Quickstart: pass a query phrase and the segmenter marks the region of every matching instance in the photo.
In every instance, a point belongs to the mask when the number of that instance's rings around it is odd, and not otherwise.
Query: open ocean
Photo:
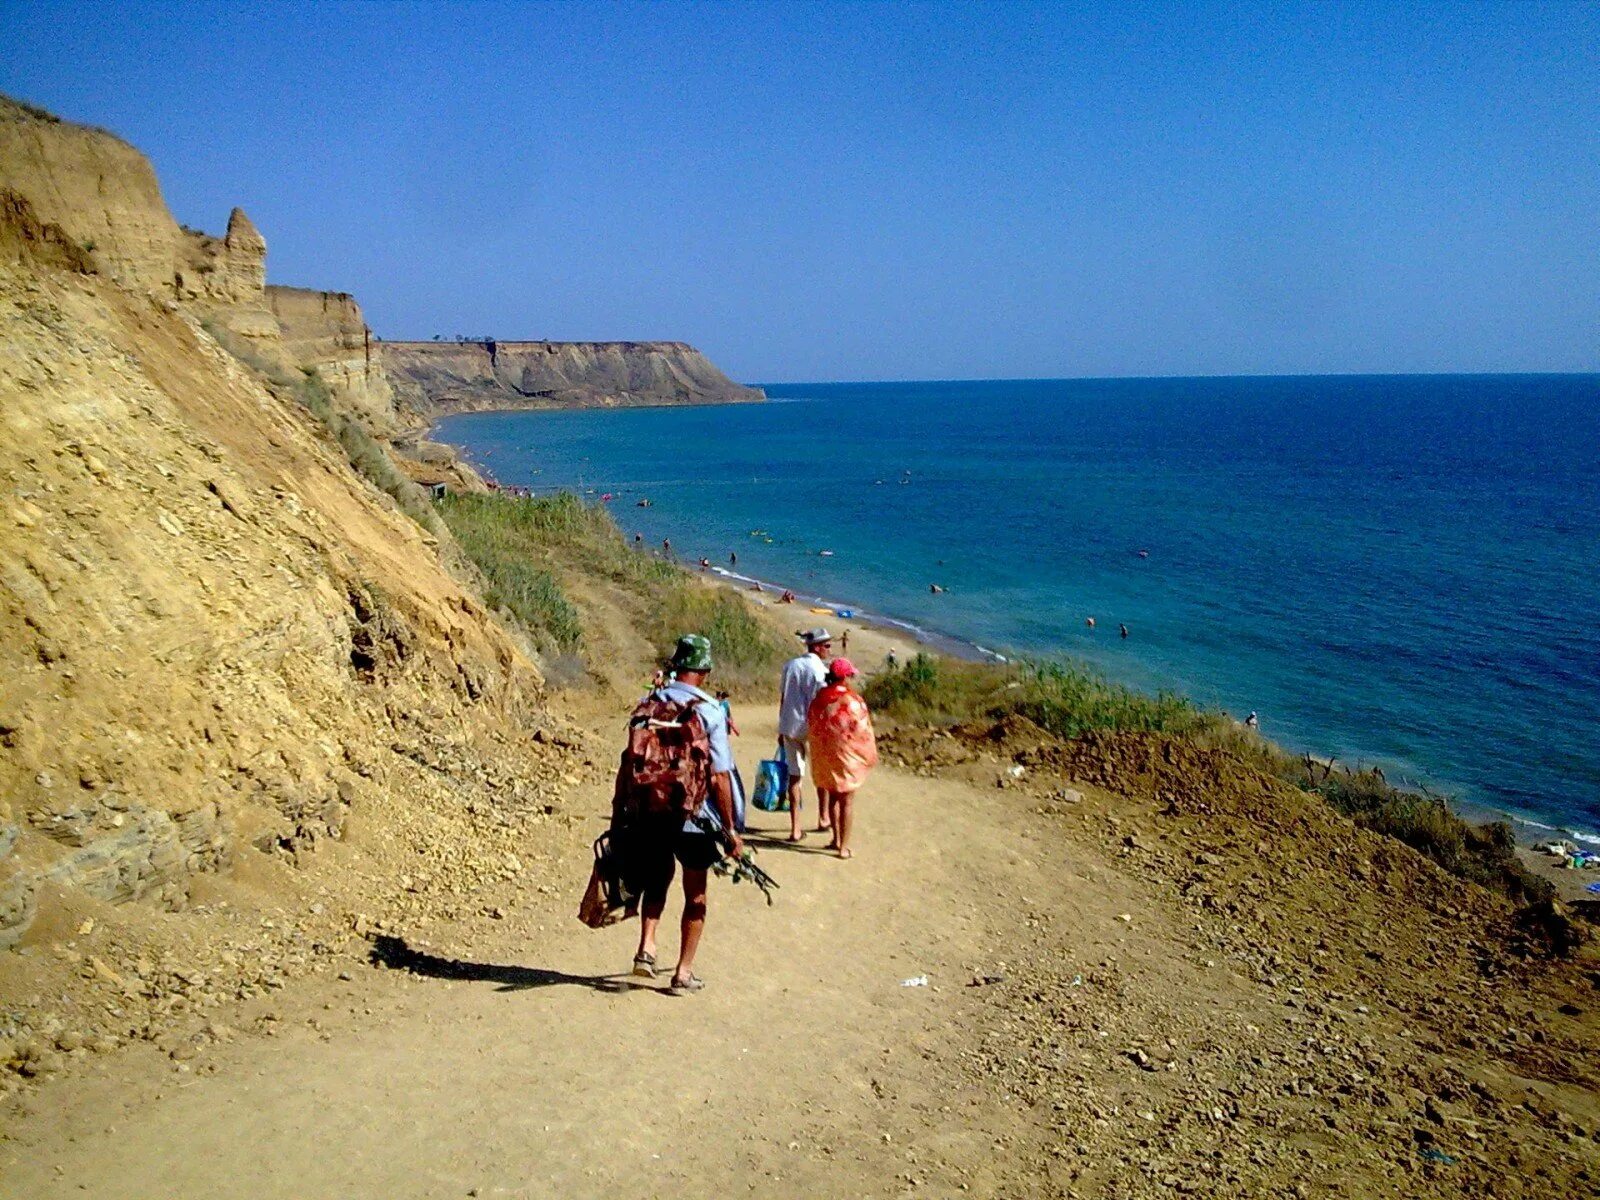
[[[1257,709],[1263,733],[1289,747],[1370,764],[1445,792],[1468,808],[1502,811],[1590,836],[1600,833],[1600,376],[1306,377],[769,385],[769,405],[466,415],[445,420],[437,436],[462,447],[502,483],[617,494],[610,506],[623,529],[725,569],[736,552],[739,572],[1010,654],[1078,656],[1114,679],[1148,690],[1173,690],[1240,716]]]

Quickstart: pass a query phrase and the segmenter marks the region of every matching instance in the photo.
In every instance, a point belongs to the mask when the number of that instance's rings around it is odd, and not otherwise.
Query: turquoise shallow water
[[[445,421],[438,436],[465,447],[503,483],[618,493],[611,506],[624,529],[725,567],[736,552],[740,571],[1012,653],[1070,653],[1137,687],[1175,690],[1237,714],[1258,709],[1264,732],[1289,746],[1376,764],[1476,805],[1596,833],[1600,819],[1600,376],[1443,376],[772,385],[772,404],[739,407],[467,415]]]

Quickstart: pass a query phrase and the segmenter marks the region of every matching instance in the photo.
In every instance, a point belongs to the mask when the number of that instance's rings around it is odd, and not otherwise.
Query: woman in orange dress
[[[852,800],[878,759],[869,711],[863,698],[851,690],[847,681],[859,673],[849,659],[840,657],[830,662],[826,684],[809,706],[807,718],[811,766],[815,784],[826,796],[835,838],[828,848],[835,849],[842,860],[854,857],[849,844],[852,825]]]

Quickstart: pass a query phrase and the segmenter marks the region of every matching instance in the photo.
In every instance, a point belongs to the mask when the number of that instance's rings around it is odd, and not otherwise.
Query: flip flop
[[[656,961],[654,956],[646,953],[640,953],[633,959],[632,974],[640,978],[654,979],[657,974]]]
[[[703,990],[705,986],[704,981],[691,973],[686,979],[673,978],[668,989],[669,994],[676,996],[688,995]]]

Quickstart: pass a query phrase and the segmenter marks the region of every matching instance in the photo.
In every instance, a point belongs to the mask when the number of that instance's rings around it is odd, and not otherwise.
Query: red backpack
[[[699,810],[709,791],[711,752],[709,733],[693,702],[668,701],[653,693],[640,702],[629,720],[627,745],[622,754],[613,799],[613,819],[626,821],[642,817],[672,817],[687,819]]]

